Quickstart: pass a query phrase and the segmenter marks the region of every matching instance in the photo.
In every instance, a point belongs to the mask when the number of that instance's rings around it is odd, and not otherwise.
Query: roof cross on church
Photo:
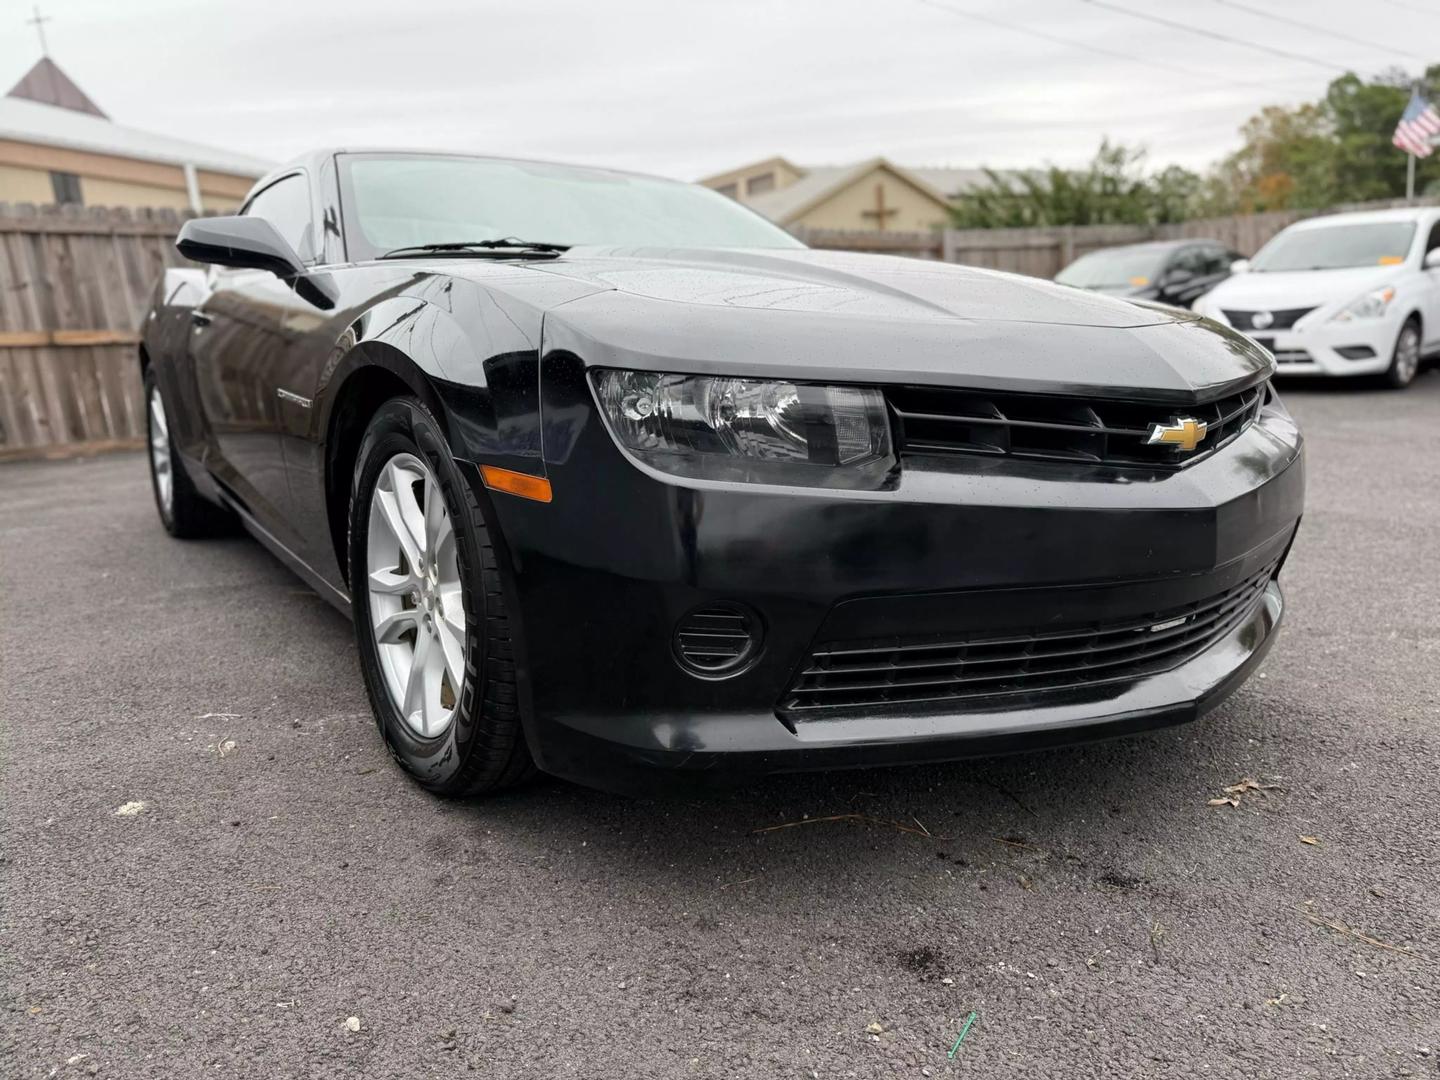
[[[48,57],[48,46],[45,35],[43,24],[49,21],[53,21],[53,17],[43,16],[40,11],[39,6],[34,5],[32,18],[24,21],[35,26],[41,48],[42,56]]]

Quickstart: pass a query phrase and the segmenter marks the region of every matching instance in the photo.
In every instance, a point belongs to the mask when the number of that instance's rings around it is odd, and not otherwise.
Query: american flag
[[[1440,134],[1440,112],[1416,91],[1412,91],[1412,96],[1397,125],[1392,141],[1395,146],[1417,157],[1428,157],[1432,152],[1431,138]]]

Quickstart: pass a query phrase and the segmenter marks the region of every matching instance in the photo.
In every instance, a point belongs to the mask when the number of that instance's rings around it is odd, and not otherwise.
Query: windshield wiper
[[[523,240],[513,236],[494,239],[423,244],[397,248],[379,255],[379,259],[384,259],[421,254],[442,254],[451,253],[502,257],[512,252],[555,256],[569,250],[569,245]]]

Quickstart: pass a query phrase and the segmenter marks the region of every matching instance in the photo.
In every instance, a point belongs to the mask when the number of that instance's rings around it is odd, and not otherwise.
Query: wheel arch
[[[333,549],[342,575],[348,583],[348,513],[351,482],[360,445],[371,418],[384,402],[399,396],[414,396],[424,403],[448,436],[447,417],[430,377],[409,355],[384,342],[362,342],[348,353],[332,378],[329,410],[324,419],[324,442],[326,517]]]

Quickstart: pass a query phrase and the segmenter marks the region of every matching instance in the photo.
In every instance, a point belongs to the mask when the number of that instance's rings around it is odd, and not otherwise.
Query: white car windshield
[[[709,248],[800,248],[804,246],[788,233],[718,192],[697,185],[601,169],[458,156],[345,154],[339,158],[347,242],[351,259],[374,258],[393,250],[418,246],[514,238],[556,245],[644,245]]]
[[[1273,272],[1319,270],[1396,265],[1404,262],[1416,229],[1415,222],[1370,222],[1287,230],[1270,241],[1251,261],[1252,272]]]

